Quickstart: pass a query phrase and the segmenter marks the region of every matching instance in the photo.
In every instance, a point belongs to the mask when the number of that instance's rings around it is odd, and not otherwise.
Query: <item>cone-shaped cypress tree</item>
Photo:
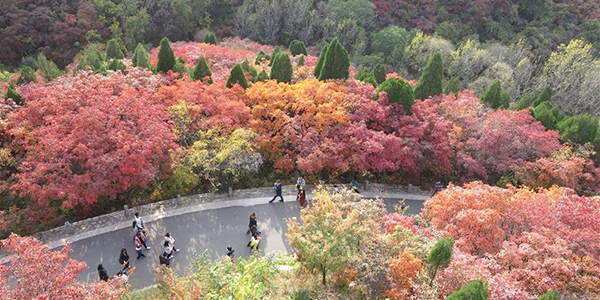
[[[432,96],[442,94],[443,89],[444,66],[442,57],[440,53],[436,52],[437,53],[433,54],[428,63],[424,69],[422,75],[419,80],[415,88],[415,98],[420,99],[426,99]]]
[[[269,79],[268,75],[265,70],[262,70],[259,74],[256,80],[256,82],[264,82],[268,80]]]
[[[290,43],[289,47],[290,53],[291,51],[292,56],[294,56],[302,54],[307,55],[306,47],[304,43],[302,41],[294,40]]]
[[[122,71],[126,70],[126,66],[119,60],[115,59],[113,59],[109,65],[108,68],[109,70],[116,71],[120,70]]]
[[[132,60],[133,66],[147,69],[151,69],[151,66],[148,53],[145,47],[145,46],[140,43],[139,42],[134,51],[134,54]]]
[[[258,65],[264,60],[268,60],[271,58],[267,55],[261,50],[258,54],[255,60],[255,64]]]
[[[276,46],[273,51],[270,57],[270,61],[269,66],[272,66],[276,57],[282,50],[279,46]]]
[[[122,59],[124,58],[124,54],[121,49],[116,39],[112,39],[107,42],[106,59],[107,61],[111,59]]]
[[[87,50],[86,49],[85,61],[86,59],[86,64],[91,67],[94,72],[99,72],[104,63],[103,64],[103,59],[100,52],[99,51],[96,47],[92,47]]]
[[[410,108],[414,103],[414,92],[411,86],[406,82],[401,79],[393,77],[387,80],[382,83],[377,89],[377,99],[379,98],[379,94],[384,91],[387,92],[388,98],[390,102],[398,103],[403,105],[407,114],[411,114]]]
[[[173,69],[176,63],[174,54],[169,41],[165,36],[160,43],[160,49],[158,55],[158,61],[156,67],[156,71],[165,73]]]
[[[449,295],[445,300],[487,300],[489,296],[488,293],[488,283],[480,279],[479,279],[471,282],[469,284],[462,287],[457,291]]]
[[[198,60],[196,65],[192,73],[192,80],[204,80],[207,76],[208,78],[208,84],[212,84],[213,81],[211,77],[212,73],[206,61],[202,56]]]
[[[305,64],[305,58],[303,54],[299,59],[298,62],[298,66],[304,66]]]
[[[13,86],[9,86],[4,97],[6,98],[4,99],[11,99],[18,105],[22,105],[22,98],[20,94],[13,89]]]
[[[211,32],[206,35],[203,41],[205,43],[210,44],[217,45],[217,40],[215,34]]]
[[[289,56],[285,53],[279,53],[273,62],[273,66],[271,70],[270,79],[274,79],[278,82],[290,83],[292,78],[293,68]]]
[[[319,78],[320,74],[325,58],[327,52],[329,47],[329,45],[325,45],[322,49],[317,61],[315,68],[313,73],[316,78]]]
[[[460,83],[459,79],[455,77],[448,81],[444,89],[444,93],[448,94],[453,93],[455,94],[459,92],[460,90]]]
[[[378,85],[382,83],[386,80],[387,72],[384,66],[383,65],[378,63],[373,70],[373,74],[377,84]]]
[[[236,83],[240,85],[244,89],[248,88],[248,82],[244,74],[244,72],[241,65],[240,64],[236,64],[233,68],[227,81],[226,87],[230,88]]]
[[[484,94],[481,98],[481,102],[488,105],[489,106],[494,109],[497,109],[501,107],[502,103],[501,88],[501,84],[499,80],[495,80],[492,84]]]
[[[503,109],[508,109],[508,108],[510,105],[510,95],[508,91],[502,91],[501,94],[501,99],[500,108]]]
[[[355,79],[361,81],[361,82],[370,83],[375,87],[377,87],[378,84],[377,83],[375,77],[371,72],[363,71],[361,72],[360,72],[355,75]]]
[[[320,70],[319,80],[338,79],[348,79],[349,75],[349,60],[348,53],[341,43],[335,38],[331,43],[325,57],[321,71]]]
[[[19,85],[31,82],[36,82],[36,77],[35,72],[32,67],[27,66],[23,66],[20,71],[20,75],[18,80],[17,80],[16,84]]]

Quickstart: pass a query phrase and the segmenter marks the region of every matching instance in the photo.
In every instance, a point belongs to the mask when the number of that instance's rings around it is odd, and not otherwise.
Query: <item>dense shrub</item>
[[[21,95],[17,92],[16,92],[12,86],[9,86],[4,97],[6,99],[11,99],[18,105],[22,105],[22,99]]]
[[[374,67],[373,72],[373,74],[376,81],[377,86],[378,85],[382,83],[386,80],[387,72],[385,68],[382,64],[378,64]]]
[[[507,108],[509,103],[503,103],[507,99],[502,96],[501,84],[499,80],[495,80],[492,84],[484,94],[481,98],[481,102],[486,104],[493,109]]]
[[[124,63],[117,59],[113,59],[109,65],[108,68],[108,70],[116,71],[120,70],[123,71],[127,69],[127,68]]]
[[[18,80],[17,80],[16,84],[19,85],[31,82],[36,82],[36,77],[35,70],[32,68],[28,66],[23,66],[20,71],[19,74],[20,75]]]
[[[373,73],[366,71],[361,71],[355,75],[355,79],[361,81],[361,82],[370,83],[375,87],[378,85],[375,77],[373,74]]]
[[[124,54],[117,40],[116,39],[112,39],[107,42],[106,49],[106,59],[107,61],[111,59],[121,59],[125,58]]]
[[[307,55],[306,47],[303,41],[294,40],[290,43],[289,47],[290,53],[291,51],[292,56],[301,55],[299,54]]]
[[[557,119],[554,115],[552,105],[549,101],[546,101],[541,103],[533,109],[532,113],[535,118],[543,124],[546,128],[551,129],[555,129],[557,123]]]
[[[458,78],[452,78],[451,80],[447,82],[444,88],[444,93],[448,94],[453,93],[458,93],[460,90],[460,80],[459,82]]]
[[[134,52],[132,59],[132,64],[134,67],[138,67],[146,69],[151,69],[152,67],[150,62],[148,53],[144,45],[140,44],[138,44],[135,49]]]
[[[410,114],[410,109],[414,102],[414,92],[411,86],[406,82],[401,79],[397,78],[390,78],[381,84],[377,89],[377,98],[381,92],[386,92],[388,97],[389,101],[400,104],[402,104],[407,114]]]
[[[488,300],[488,284],[482,280],[475,280],[467,285],[462,287],[457,291],[449,295],[446,300]]]
[[[38,59],[37,60],[36,65],[41,75],[45,80],[49,82],[62,75],[62,72],[52,60],[48,60],[44,54],[40,52],[38,55]]]
[[[593,143],[596,137],[598,129],[598,119],[592,116],[585,114],[581,114],[566,118],[557,124],[557,128],[561,134],[563,140],[581,144],[588,143]]]
[[[214,33],[211,32],[206,35],[203,41],[203,43],[211,44],[216,45],[217,45],[217,39]]]

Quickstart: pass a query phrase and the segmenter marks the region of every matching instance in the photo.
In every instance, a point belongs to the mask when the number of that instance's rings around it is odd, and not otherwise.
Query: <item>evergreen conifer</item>
[[[208,78],[208,83],[211,84],[213,83],[212,77],[212,73],[206,61],[202,56],[198,60],[196,65],[192,73],[192,80],[204,80],[207,76]]]
[[[455,77],[456,78],[452,78],[450,81],[449,80],[445,86],[444,91],[444,93],[449,94],[451,93],[455,94],[459,92],[460,90],[460,83],[459,79]]]
[[[490,107],[494,109],[499,109],[502,105],[501,84],[499,80],[495,80],[492,84],[484,94],[481,98],[481,102],[488,105]]]
[[[23,66],[20,71],[20,75],[18,80],[17,80],[16,84],[19,85],[31,82],[36,82],[36,77],[35,72],[32,67],[27,66]]]
[[[410,109],[414,103],[414,92],[411,86],[406,82],[401,79],[393,77],[387,80],[382,83],[377,89],[377,99],[380,93],[384,91],[387,92],[387,95],[390,102],[398,103],[403,105],[407,114],[410,115],[411,113]]]
[[[289,47],[290,53],[291,51],[292,56],[296,56],[301,54],[306,55],[307,55],[306,47],[304,43],[302,41],[294,40],[290,43]]]
[[[419,80],[415,88],[415,98],[420,99],[426,99],[432,96],[442,94],[443,90],[444,68],[443,60],[441,54],[437,51],[430,59],[423,71],[422,75]]]
[[[427,258],[428,263],[433,267],[433,272],[430,283],[431,285],[439,269],[447,267],[450,263],[454,244],[455,240],[450,237],[446,237],[439,240],[430,251]]]
[[[206,35],[203,41],[205,43],[210,44],[217,45],[217,39],[214,33],[211,32]]]
[[[120,70],[122,71],[126,70],[126,65],[125,67],[124,63],[117,59],[112,59],[112,60],[108,67],[109,70],[116,71]]]
[[[319,78],[320,74],[325,58],[327,52],[329,47],[329,45],[325,45],[322,49],[320,54],[317,60],[317,62],[313,73],[316,78]]]
[[[376,81],[377,86],[378,85],[382,83],[386,80],[387,72],[385,68],[382,64],[378,63],[373,70],[373,74]]]
[[[269,78],[269,77],[265,70],[262,70],[259,74],[256,80],[256,82],[264,82],[268,80]]]
[[[169,41],[165,36],[160,43],[160,49],[158,55],[158,61],[156,67],[156,71],[166,73],[174,69],[176,61],[174,54]]]
[[[107,61],[111,59],[122,59],[125,57],[123,51],[122,51],[120,46],[116,39],[112,39],[107,42],[106,55],[106,59]]]
[[[276,57],[282,50],[279,46],[276,46],[273,51],[270,57],[270,61],[269,66],[272,66]]]
[[[22,105],[22,98],[20,94],[14,90],[13,85],[9,86],[4,97],[6,98],[4,99],[11,99],[18,105]]]
[[[248,82],[244,74],[244,72],[241,65],[240,64],[236,64],[233,68],[227,81],[226,87],[230,88],[236,83],[240,85],[244,89],[248,88]]]
[[[145,47],[145,46],[140,43],[136,46],[132,60],[132,63],[134,67],[138,67],[147,69],[151,69],[151,66],[148,53]]]
[[[489,296],[488,293],[488,283],[480,279],[479,279],[471,282],[469,284],[462,287],[457,291],[449,295],[445,300],[487,300]]]
[[[273,65],[271,69],[270,79],[274,79],[278,82],[290,83],[292,78],[293,68],[288,54],[284,53],[279,53],[274,60]]]
[[[318,79],[322,81],[330,79],[348,79],[349,75],[349,58],[348,53],[341,43],[335,38],[331,43],[326,54]]]
[[[298,66],[304,66],[305,64],[305,58],[303,54],[302,57],[301,55],[298,61]]]

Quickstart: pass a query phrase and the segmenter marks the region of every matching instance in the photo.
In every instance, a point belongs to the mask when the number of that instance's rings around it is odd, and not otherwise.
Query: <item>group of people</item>
[[[307,203],[306,200],[306,182],[305,180],[301,175],[297,180],[296,186],[297,190],[297,196],[296,201],[299,201],[301,207],[305,207]],[[278,197],[280,198],[279,202],[284,202],[284,200],[282,194],[282,187],[281,183],[277,180],[274,184],[274,191],[275,193],[274,197],[268,202],[270,203],[274,202]]]

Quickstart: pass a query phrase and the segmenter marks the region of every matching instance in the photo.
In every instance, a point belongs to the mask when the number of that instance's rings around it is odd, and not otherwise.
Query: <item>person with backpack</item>
[[[109,278],[106,270],[103,266],[103,264],[99,264],[97,268],[99,275],[101,281],[108,281]]]
[[[280,198],[280,202],[284,202],[284,200],[282,196],[282,187],[279,181],[276,181],[274,185],[275,196],[268,202],[271,203],[278,197]]]
[[[138,255],[136,259],[139,259],[143,257],[147,257],[143,254],[143,251],[141,239],[139,235],[136,235],[134,238],[135,248],[137,255]]]
[[[173,253],[173,248],[168,241],[165,241],[164,244],[164,253],[167,258],[171,258],[171,257]]]
[[[250,248],[250,251],[254,250],[258,250],[259,245],[261,238],[259,233],[254,233],[256,234],[253,234],[247,246],[248,247]]]
[[[129,261],[130,258],[125,248],[122,248],[120,253],[119,260],[119,264],[123,266],[123,269],[121,270],[125,271],[130,268]]]
[[[246,234],[255,233],[253,232],[258,232],[257,225],[257,221],[255,212],[250,215],[249,224],[249,229],[248,229]]]

